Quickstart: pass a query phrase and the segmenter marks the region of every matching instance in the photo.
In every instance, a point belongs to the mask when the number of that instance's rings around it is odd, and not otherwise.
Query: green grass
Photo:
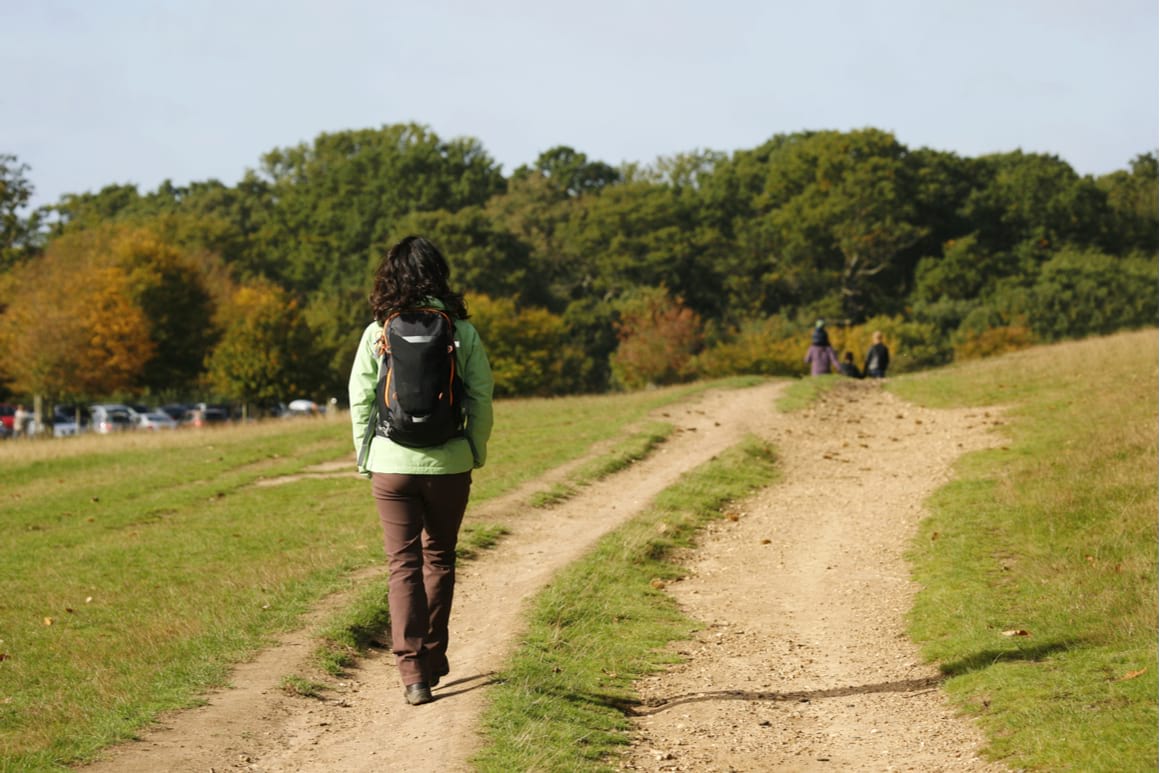
[[[751,439],[710,461],[661,494],[647,511],[602,539],[588,556],[563,570],[534,601],[527,635],[490,694],[490,704],[483,719],[487,746],[473,762],[483,771],[574,770],[611,770],[604,761],[609,753],[627,741],[628,723],[623,709],[635,701],[633,681],[672,660],[661,648],[668,642],[688,637],[697,624],[680,613],[672,599],[661,590],[665,582],[679,577],[683,570],[671,560],[674,548],[687,547],[704,523],[721,516],[722,506],[770,482],[775,461],[769,448]]]
[[[779,411],[788,413],[803,409],[812,404],[824,394],[840,385],[846,377],[832,374],[804,377],[792,381],[778,400],[776,406]]]
[[[959,465],[956,481],[937,492],[911,554],[922,589],[912,616],[911,632],[947,676],[946,688],[960,706],[978,716],[990,739],[988,753],[1019,769],[1061,771],[1144,771],[1157,767],[1157,332],[1153,330],[1040,348],[895,380],[890,388],[906,399],[933,406],[1006,406],[1003,449],[972,454]],[[1030,636],[1003,636],[1003,632],[1021,630]]]
[[[326,686],[320,683],[296,676],[286,676],[281,681],[280,685],[282,690],[289,695],[303,697],[320,698],[324,697]]]
[[[327,593],[351,589],[351,572],[383,561],[379,529],[366,482],[356,477],[310,478],[275,486],[255,486],[263,479],[297,474],[318,463],[354,460],[348,421],[287,421],[159,436],[88,437],[0,444],[0,462],[5,472],[0,501],[0,770],[59,770],[135,733],[165,710],[196,704],[204,690],[224,684],[232,667],[282,632],[300,627],[302,615]],[[656,408],[689,398],[714,384],[700,384],[631,394],[551,400],[500,401],[496,406],[497,427],[487,467],[475,473],[473,506],[582,455],[594,444],[613,440]],[[383,593],[372,584],[354,589],[356,600],[324,638],[357,648],[368,631],[385,623]],[[479,551],[502,536],[504,524],[475,522],[470,507],[464,529],[464,551]]]
[[[579,493],[582,487],[615,473],[644,458],[675,431],[673,425],[663,422],[652,422],[641,431],[623,439],[615,448],[590,460],[581,466],[563,482],[554,484],[547,489],[532,496],[531,503],[534,507],[547,507],[569,499]]]

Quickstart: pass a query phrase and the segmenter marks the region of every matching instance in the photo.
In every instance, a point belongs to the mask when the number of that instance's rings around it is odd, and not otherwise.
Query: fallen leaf
[[[665,587],[665,582],[658,578],[654,578],[650,583],[651,587],[657,589],[661,589]]]
[[[930,540],[933,541],[937,540],[939,537],[939,532],[936,531],[931,534]]]
[[[1147,668],[1143,668],[1138,670],[1128,672],[1123,676],[1115,681],[1125,681],[1133,679],[1138,677],[1147,672]]]
[[[1031,635],[1029,631],[1021,629],[1014,629],[1012,630],[1003,631],[1002,635],[1010,637],[1019,636],[1029,636]]]
[[[53,625],[54,621],[52,617],[45,617],[43,621],[43,622],[45,626],[49,626]]]
[[[764,545],[768,544],[771,544],[771,540],[769,539],[762,539],[760,544]]]
[[[88,596],[85,600],[85,604],[90,603],[93,601],[93,597],[92,596]]]

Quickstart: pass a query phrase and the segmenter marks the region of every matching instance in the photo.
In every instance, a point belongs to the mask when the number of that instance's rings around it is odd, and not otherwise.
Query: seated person
[[[839,367],[841,374],[852,378],[861,379],[863,375],[855,363],[853,353],[848,351],[844,353],[844,358]]]

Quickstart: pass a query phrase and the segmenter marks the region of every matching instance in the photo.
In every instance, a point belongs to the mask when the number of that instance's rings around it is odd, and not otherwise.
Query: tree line
[[[1044,342],[1157,323],[1158,167],[1156,152],[1143,153],[1112,174],[1083,177],[1057,156],[1013,151],[972,158],[926,148],[910,149],[885,130],[809,131],[776,135],[757,147],[729,153],[703,150],[615,167],[560,145],[507,175],[474,138],[443,139],[423,125],[401,124],[322,134],[311,142],[272,150],[233,187],[214,180],[141,192],[133,185],[109,185],[27,213],[32,171],[12,154],[0,157],[0,381],[9,393],[78,401],[119,396],[226,399],[255,406],[292,397],[342,398],[355,344],[370,315],[366,295],[384,247],[411,232],[428,236],[446,253],[494,364],[499,395],[548,395],[609,390],[735,373],[800,374],[806,334],[816,318],[828,319],[836,345],[865,350],[871,329],[883,330],[903,370]]]

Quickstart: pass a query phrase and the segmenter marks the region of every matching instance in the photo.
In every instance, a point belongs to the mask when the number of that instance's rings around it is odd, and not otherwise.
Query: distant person
[[[469,321],[463,296],[449,287],[449,264],[435,245],[422,237],[408,236],[388,249],[375,274],[370,299],[374,320],[362,333],[349,379],[350,412],[360,473],[369,476],[389,564],[389,607],[392,645],[407,704],[418,705],[433,701],[431,690],[450,671],[448,659],[449,624],[455,580],[456,544],[470,492],[473,469],[484,466],[493,420],[493,377],[479,333]],[[398,312],[433,308],[445,311],[452,324],[454,363],[463,388],[461,398],[466,424],[452,428],[450,439],[434,441],[439,445],[414,445],[395,431],[394,418],[378,398],[380,369],[388,363],[384,327]],[[429,361],[410,357],[418,372],[429,375],[434,372]],[[429,342],[416,337],[417,345],[431,346]]]
[[[843,361],[840,366],[840,372],[845,376],[852,378],[859,379],[863,378],[863,374],[854,362],[854,356],[852,352],[847,351],[844,355]]]
[[[815,376],[824,375],[834,371],[840,371],[840,365],[837,356],[829,342],[824,320],[818,319],[811,337],[811,344],[805,356],[805,362],[810,365],[811,375]]]
[[[28,410],[24,404],[18,404],[13,415],[13,422],[14,436],[19,437],[31,437],[33,433],[32,430],[35,418],[34,413]]]
[[[883,334],[876,330],[873,334],[873,343],[866,356],[865,369],[866,376],[872,378],[884,378],[889,365],[890,357],[889,350],[883,342]]]

